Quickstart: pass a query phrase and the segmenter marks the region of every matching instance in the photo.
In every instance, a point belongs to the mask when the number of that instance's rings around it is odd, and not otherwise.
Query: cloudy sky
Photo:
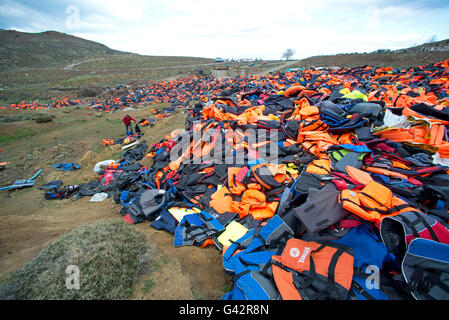
[[[26,32],[59,31],[102,43],[114,49],[148,55],[194,56],[205,57],[279,59],[286,48],[292,48],[296,51],[294,58],[303,58],[314,55],[354,52],[370,52],[381,48],[398,49],[424,43],[432,37],[441,40],[449,38],[449,1],[445,0],[291,0],[278,1],[270,0],[190,0],[0,0],[0,28]]]

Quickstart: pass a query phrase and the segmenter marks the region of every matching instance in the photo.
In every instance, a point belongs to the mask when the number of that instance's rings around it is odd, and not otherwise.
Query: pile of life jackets
[[[185,127],[175,130],[157,143],[147,146],[145,142],[123,153],[119,162],[101,172],[95,191],[107,192],[122,208],[123,219],[129,223],[150,222],[151,227],[171,233],[174,247],[187,246],[214,247],[221,253],[224,271],[233,276],[233,289],[221,299],[255,300],[408,300],[449,299],[449,160],[447,128],[449,117],[449,60],[431,65],[404,69],[372,67],[307,69],[266,76],[240,77],[206,85],[202,78],[192,78],[200,89],[210,88],[189,111]],[[194,90],[181,81],[156,84],[153,89],[167,95],[184,97],[183,90]],[[144,167],[138,162],[145,157],[153,159],[152,167]]]
[[[8,108],[24,110],[36,110],[54,108],[60,108],[72,106],[77,105],[83,103],[79,100],[71,100],[65,97],[61,98],[63,99],[54,99],[53,98],[54,102],[45,104],[37,102],[29,102],[21,101],[20,103],[12,104],[11,104],[6,107],[0,107],[1,108]]]
[[[137,90],[129,90],[127,94],[120,98],[94,101],[90,106],[90,109],[109,112],[113,110],[119,110],[127,107],[138,108],[144,105],[162,103],[169,103],[174,107],[187,107],[191,101],[206,103],[216,96],[223,94],[227,95],[243,91],[251,91],[258,88],[266,90],[274,90],[287,84],[291,79],[282,75],[270,75],[266,76],[254,75],[247,75],[234,78],[218,79],[208,76],[190,76],[170,81],[163,81],[149,84]]]

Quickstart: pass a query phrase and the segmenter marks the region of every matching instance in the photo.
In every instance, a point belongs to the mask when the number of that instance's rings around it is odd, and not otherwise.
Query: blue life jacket
[[[352,248],[354,253],[354,272],[352,290],[355,294],[357,300],[365,300],[369,299],[382,300],[389,300],[388,296],[380,290],[380,283],[373,285],[371,280],[366,278],[371,275],[371,271],[380,271],[385,261],[389,259],[389,254],[388,250],[377,235],[365,224],[362,224],[353,228],[343,237],[333,242]],[[380,275],[376,278],[380,280]],[[369,281],[370,285],[367,285]]]
[[[206,211],[201,211],[203,212],[185,215],[181,221],[177,226],[175,232],[174,247],[182,246],[187,245],[192,245],[196,243],[199,243],[207,239],[212,237],[225,230],[225,228],[221,222]]]
[[[160,213],[158,217],[152,222],[151,227],[152,227],[158,230],[165,230],[174,235],[178,221],[168,212],[166,208],[163,208]]]
[[[414,299],[421,300],[449,300],[449,245],[428,239],[420,238],[416,238],[411,241],[408,247],[402,263],[402,267],[403,287],[409,290]]]
[[[53,167],[60,170],[65,171],[78,170],[82,167],[75,163],[58,163],[60,164],[52,165],[52,167]]]
[[[251,229],[243,236],[229,247],[225,252],[223,256],[223,265],[226,272],[234,274],[234,288],[239,287],[226,295],[223,299],[241,299],[242,295],[247,300],[269,300],[278,299],[280,295],[277,289],[268,275],[262,269],[270,261],[272,256],[278,253],[278,249],[275,245],[282,245],[282,239],[290,238],[294,236],[294,232],[286,222],[278,215],[274,215],[264,226],[259,229]],[[239,252],[235,252],[240,249],[245,249]]]

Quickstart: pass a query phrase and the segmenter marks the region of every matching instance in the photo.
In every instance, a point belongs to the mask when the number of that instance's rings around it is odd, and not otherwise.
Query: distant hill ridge
[[[394,52],[402,53],[407,52],[411,53],[414,52],[423,52],[444,51],[449,51],[449,39],[438,41],[426,43],[416,46],[404,49],[395,50]]]
[[[100,56],[128,54],[125,52],[119,51],[111,49],[102,44],[70,35],[53,31],[48,31],[40,33],[27,33],[10,30],[4,30],[0,29],[0,70],[3,71],[11,69],[26,67],[37,67],[35,68],[56,66]]]
[[[0,71],[7,71],[19,68],[36,68],[62,66],[67,66],[70,70],[71,64],[75,65],[80,62],[106,56],[132,54],[128,52],[118,51],[99,43],[55,31],[48,31],[40,33],[28,33],[11,30],[0,30]],[[302,59],[299,65],[315,65],[319,66],[338,65],[346,66],[372,64],[380,65],[403,66],[431,63],[449,58],[449,39],[431,42],[416,46],[397,50],[382,49],[371,53],[351,53],[316,56]]]
[[[367,65],[384,66],[403,68],[426,65],[449,59],[449,39],[438,41],[430,42],[415,46],[398,50],[380,49],[370,53],[344,53],[329,55],[322,55],[309,57],[301,60],[293,67],[313,66],[317,67],[336,66],[351,67]]]

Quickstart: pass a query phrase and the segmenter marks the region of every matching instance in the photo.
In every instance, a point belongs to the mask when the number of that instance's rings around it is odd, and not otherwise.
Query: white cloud
[[[213,57],[259,57],[267,59],[278,59],[287,47],[295,49],[297,58],[321,54],[376,50],[380,48],[397,48],[428,39],[430,35],[425,33],[415,21],[424,21],[425,12],[418,10],[418,1],[413,1],[414,5],[408,5],[407,1],[397,0],[392,2],[368,0],[289,0],[278,2],[271,0],[247,1],[238,0],[216,1],[197,0],[193,2],[181,0],[80,0],[76,2],[80,9],[80,27],[75,30],[64,29],[64,21],[66,17],[63,7],[74,1],[64,0],[58,3],[62,10],[60,15],[49,16],[44,12],[34,12],[33,5],[6,6],[12,16],[21,14],[19,8],[27,13],[26,22],[21,24],[14,20],[14,26],[22,30],[38,32],[53,29],[69,33],[76,31],[75,35],[102,43],[114,49],[152,55],[175,55]],[[5,0],[8,5],[18,1]]]
[[[22,18],[26,17],[26,12],[24,12],[24,10],[20,8],[7,5],[8,4],[2,4],[4,5],[0,5],[0,12],[2,12],[2,15],[8,16],[14,18]]]

